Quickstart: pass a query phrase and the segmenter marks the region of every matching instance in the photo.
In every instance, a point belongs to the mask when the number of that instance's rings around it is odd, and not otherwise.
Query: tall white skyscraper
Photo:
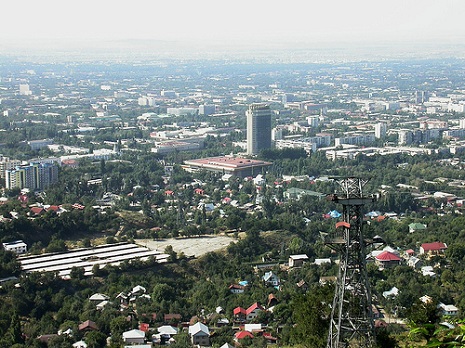
[[[247,152],[250,156],[258,153],[264,149],[272,148],[271,133],[271,111],[269,105],[263,104],[252,104],[246,112],[247,122]]]
[[[387,127],[386,123],[384,123],[380,122],[375,125],[375,138],[380,139],[384,138],[386,135],[387,131]]]

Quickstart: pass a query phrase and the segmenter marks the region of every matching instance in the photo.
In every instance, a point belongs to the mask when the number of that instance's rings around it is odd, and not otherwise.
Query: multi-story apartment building
[[[17,166],[21,165],[21,161],[19,160],[10,159],[9,157],[5,157],[1,155],[0,156],[0,178],[5,178],[5,171],[8,170],[13,169]]]
[[[5,183],[7,189],[18,188],[27,188],[35,190],[45,189],[58,180],[58,168],[56,165],[49,163],[29,163],[31,164],[17,166],[13,169],[7,170],[5,172]]]

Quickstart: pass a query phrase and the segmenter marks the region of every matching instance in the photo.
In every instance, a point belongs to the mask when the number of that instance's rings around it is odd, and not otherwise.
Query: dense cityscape
[[[316,304],[332,302],[339,266],[337,253],[329,247],[327,238],[337,232],[343,207],[325,198],[338,190],[338,177],[357,177],[368,179],[363,191],[374,196],[363,212],[363,237],[380,239],[379,245],[366,247],[366,265],[372,296],[371,314],[378,346],[421,346],[432,340],[451,341],[465,305],[459,285],[465,246],[461,241],[464,188],[463,163],[465,132],[465,101],[463,61],[452,59],[295,64],[204,61],[161,63],[34,63],[5,59],[1,66],[1,166],[3,193],[1,209],[2,269],[3,346],[94,347],[132,345],[143,347],[164,344],[175,346],[319,347],[328,344],[330,307]],[[444,334],[437,336],[419,330],[442,322]]]
[[[350,348],[465,347],[465,40],[462,19],[465,3],[454,0],[394,0],[374,3],[368,0],[311,2],[180,0],[157,2],[135,0],[127,4],[102,1],[27,1],[3,3],[0,41],[0,348],[149,348],[167,346],[174,348]]]

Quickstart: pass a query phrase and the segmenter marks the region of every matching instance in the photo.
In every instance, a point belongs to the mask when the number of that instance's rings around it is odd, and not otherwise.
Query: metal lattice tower
[[[330,328],[327,343],[327,348],[357,347],[374,347],[375,339],[371,294],[366,267],[366,256],[365,247],[369,243],[363,240],[362,229],[363,215],[361,210],[363,205],[374,201],[374,197],[364,197],[362,187],[369,181],[359,178],[352,177],[337,180],[340,186],[340,193],[331,195],[330,199],[336,203],[340,203],[343,207],[342,220],[336,224],[337,232],[326,244],[339,253],[340,257],[339,271],[336,283],[335,293],[332,306]]]

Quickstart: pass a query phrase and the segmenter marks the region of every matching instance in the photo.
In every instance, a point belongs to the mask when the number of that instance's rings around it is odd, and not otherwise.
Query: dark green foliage
[[[1,247],[0,250],[0,278],[5,278],[13,276],[18,276],[20,272],[20,265],[16,258],[16,256],[13,252],[9,251],[7,251]]]
[[[323,287],[315,286],[304,295],[300,295],[295,298],[292,305],[293,316],[295,325],[291,330],[289,341],[293,344],[299,344],[309,348],[314,348],[325,347],[327,339],[329,324],[330,307],[327,305],[332,302],[333,292],[333,287]]]

